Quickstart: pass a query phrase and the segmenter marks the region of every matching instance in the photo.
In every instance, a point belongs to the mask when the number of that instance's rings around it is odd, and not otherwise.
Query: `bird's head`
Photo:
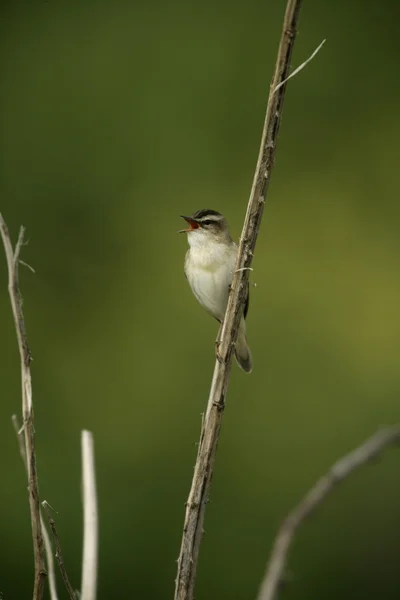
[[[227,222],[223,215],[216,211],[209,209],[202,209],[197,211],[191,216],[181,216],[189,225],[189,227],[181,230],[177,233],[187,233],[189,242],[192,246],[192,242],[201,244],[211,240],[215,242],[224,242],[228,239],[230,239]]]

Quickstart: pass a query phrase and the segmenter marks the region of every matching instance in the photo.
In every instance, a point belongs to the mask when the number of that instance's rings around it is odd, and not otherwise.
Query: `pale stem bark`
[[[221,342],[218,349],[219,357],[216,363],[195,466],[191,489],[187,503],[181,548],[179,557],[174,600],[193,600],[199,551],[203,532],[204,515],[209,494],[217,446],[228,386],[233,351],[237,335],[251,264],[275,157],[276,146],[282,112],[286,83],[281,84],[289,75],[290,61],[295,38],[301,0],[288,0],[274,74],[269,96],[259,155],[239,246],[235,272],[221,333]]]
[[[23,244],[24,228],[21,227],[15,250],[13,248],[7,225],[0,213],[0,229],[6,256],[8,271],[8,288],[17,337],[21,367],[23,428],[27,461],[28,487],[30,514],[32,531],[34,555],[34,579],[33,600],[41,600],[43,596],[45,579],[47,574],[45,566],[44,546],[41,523],[37,469],[36,464],[34,423],[34,416],[32,402],[32,389],[30,368],[31,356],[26,334],[18,276],[19,256]]]
[[[83,500],[84,525],[83,548],[82,571],[82,579],[80,600],[95,600],[97,587],[98,536],[98,513],[95,471],[94,452],[94,440],[91,432],[84,430],[81,437],[82,455]]]
[[[319,479],[298,505],[285,519],[275,540],[268,566],[258,594],[257,600],[275,600],[281,584],[284,580],[285,567],[290,547],[297,529],[306,519],[325,499],[336,487],[340,483],[357,469],[374,459],[385,449],[389,446],[400,443],[400,426],[396,425],[379,431],[360,446],[342,458],[334,464],[326,475]]]
[[[46,554],[49,586],[50,600],[58,600],[58,597],[56,583],[55,568],[52,547],[49,534],[48,534],[44,520],[41,514],[41,524]],[[23,433],[20,428],[18,417],[14,414],[12,417],[12,421],[17,438],[20,454],[26,470],[27,470],[27,466],[26,453]]]

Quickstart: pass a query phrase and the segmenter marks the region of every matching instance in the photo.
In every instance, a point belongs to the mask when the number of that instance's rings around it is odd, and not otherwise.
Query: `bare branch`
[[[53,551],[49,535],[46,528],[42,515],[41,516],[41,524],[47,560],[47,566],[49,583],[50,599],[53,600],[58,600],[56,585],[56,580],[53,555]],[[12,415],[12,421],[17,438],[20,454],[26,470],[27,472],[27,466],[25,445],[23,433],[23,427],[21,430],[17,415]]]
[[[21,227],[16,247],[14,252],[7,226],[0,213],[0,231],[5,251],[8,270],[8,286],[11,305],[13,314],[19,349],[21,366],[22,398],[22,405],[23,425],[27,463],[29,501],[34,553],[34,581],[33,600],[41,600],[43,596],[46,573],[44,554],[44,546],[41,526],[39,497],[35,447],[34,422],[32,403],[32,389],[30,369],[31,355],[28,344],[22,308],[21,294],[19,289],[18,274],[19,256],[24,236],[24,228]]]
[[[80,600],[95,600],[96,596],[97,582],[98,538],[98,517],[96,485],[94,455],[94,445],[93,436],[91,432],[83,430],[81,438],[82,454],[83,498],[84,520],[83,554],[82,567],[82,579]]]
[[[216,362],[214,372],[191,488],[187,503],[175,590],[175,600],[193,600],[197,566],[202,535],[205,510],[208,499],[219,435],[228,387],[233,351],[237,336],[254,251],[275,158],[276,146],[283,106],[286,84],[284,80],[289,76],[290,62],[301,4],[301,0],[288,0],[284,20],[273,80],[271,85],[261,143],[256,169],[239,247],[237,260],[226,312],[221,332],[221,340],[218,351],[219,356]]]
[[[70,583],[66,569],[64,561],[61,547],[55,523],[54,519],[51,517],[50,508],[51,508],[47,501],[44,501],[41,503],[45,511],[50,527],[52,531],[56,549],[56,557],[60,570],[67,592],[69,596],[70,600],[76,600],[75,593]]]
[[[396,425],[379,431],[367,440],[360,446],[334,464],[326,475],[319,479],[314,486],[307,494],[296,508],[286,517],[276,538],[264,578],[262,582],[257,600],[275,600],[280,585],[283,580],[285,567],[290,546],[292,542],[297,529],[304,521],[325,499],[335,488],[339,484],[355,470],[377,457],[384,449],[400,442],[400,426]]]

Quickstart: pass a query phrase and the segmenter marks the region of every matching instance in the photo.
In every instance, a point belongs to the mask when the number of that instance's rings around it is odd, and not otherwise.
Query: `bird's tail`
[[[245,321],[244,317],[242,317],[239,328],[238,335],[235,347],[235,356],[238,364],[246,373],[250,373],[253,367],[252,356],[250,349],[247,342]]]

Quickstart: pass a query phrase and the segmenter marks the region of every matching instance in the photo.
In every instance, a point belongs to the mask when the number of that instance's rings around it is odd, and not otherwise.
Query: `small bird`
[[[230,287],[233,278],[238,248],[230,236],[227,222],[223,215],[216,211],[209,209],[197,210],[192,216],[180,216],[189,223],[189,228],[179,231],[179,233],[188,233],[189,248],[185,257],[184,272],[194,295],[200,304],[216,319],[222,324],[227,305]],[[245,372],[250,373],[252,369],[252,356],[247,341],[245,319],[248,311],[249,301],[249,289],[247,293],[243,314],[241,318],[235,349],[235,356],[239,365]],[[217,353],[218,351],[219,333],[217,339]]]

